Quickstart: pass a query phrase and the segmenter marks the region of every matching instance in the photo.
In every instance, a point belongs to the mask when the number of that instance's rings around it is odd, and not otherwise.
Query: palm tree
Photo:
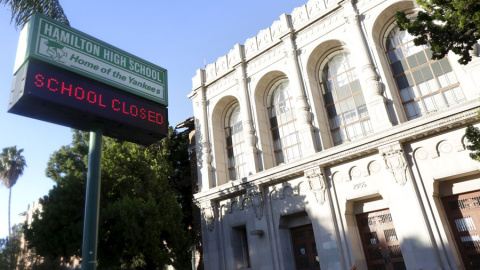
[[[69,25],[69,22],[58,0],[34,0],[36,1],[28,0],[0,0],[0,4],[3,4],[10,7],[12,13],[11,22],[15,21],[15,27],[23,27],[29,20],[32,15],[36,12],[38,12],[67,25]]]
[[[9,190],[8,216],[8,221],[9,237],[11,234],[10,214],[11,204],[11,192],[12,188],[16,183],[20,175],[22,175],[25,167],[27,166],[25,159],[22,155],[23,149],[17,150],[16,146],[4,148],[0,155],[0,177],[3,183]]]

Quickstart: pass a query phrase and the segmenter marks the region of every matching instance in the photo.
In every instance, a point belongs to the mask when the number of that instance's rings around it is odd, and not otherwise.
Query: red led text
[[[88,106],[90,104],[95,105],[104,110],[108,110],[113,111],[119,114],[127,115],[130,117],[134,117],[143,121],[148,121],[160,125],[164,124],[164,117],[161,113],[145,108],[138,104],[133,104],[134,102],[123,100],[120,96],[107,98],[102,94],[90,89],[86,89],[54,78],[49,78],[39,73],[34,76],[35,79],[34,84],[35,86],[46,90],[53,95],[61,95],[71,98],[72,102],[81,102]]]

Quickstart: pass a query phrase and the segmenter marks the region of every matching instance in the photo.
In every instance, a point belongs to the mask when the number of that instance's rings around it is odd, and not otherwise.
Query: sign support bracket
[[[103,132],[103,125],[99,123],[94,123],[90,132],[89,147],[88,164],[85,207],[84,226],[83,236],[82,259],[82,265],[81,270],[95,270],[97,267],[97,254],[98,232],[99,207],[100,205],[101,171],[102,140]]]

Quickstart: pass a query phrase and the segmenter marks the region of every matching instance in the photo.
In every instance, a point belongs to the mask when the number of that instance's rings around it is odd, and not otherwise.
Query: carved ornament
[[[324,176],[322,172],[320,167],[318,167],[305,171],[305,177],[308,181],[310,190],[314,195],[316,199],[317,203],[321,204],[322,205],[325,203],[326,199],[326,190],[327,184]]]

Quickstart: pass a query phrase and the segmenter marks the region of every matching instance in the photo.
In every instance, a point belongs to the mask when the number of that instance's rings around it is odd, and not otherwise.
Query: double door
[[[357,224],[361,239],[364,252],[368,267],[368,269],[379,270],[406,270],[400,246],[392,218],[389,208],[382,210],[356,215]]]
[[[296,270],[320,270],[319,258],[317,252],[313,229],[312,225],[311,224],[292,228],[290,230],[296,265]]]
[[[464,264],[465,269],[469,270],[476,269],[480,269],[480,191],[476,191],[467,193],[444,197],[442,199],[443,206],[447,215],[450,227],[456,242],[456,244]]]

